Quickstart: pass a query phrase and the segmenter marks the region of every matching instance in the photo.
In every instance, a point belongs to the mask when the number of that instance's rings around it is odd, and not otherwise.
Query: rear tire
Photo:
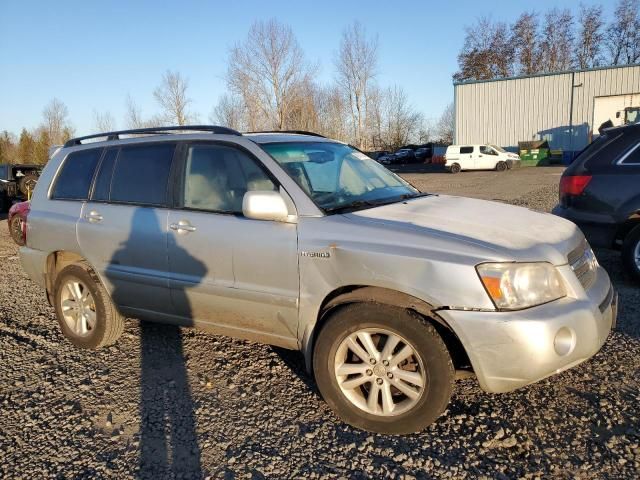
[[[352,426],[374,432],[392,434],[405,434],[421,431],[436,420],[445,409],[452,393],[454,374],[452,360],[442,339],[433,326],[421,317],[404,309],[376,304],[358,303],[341,307],[333,313],[318,335],[314,350],[313,367],[318,387],[324,399],[339,417]]]
[[[461,166],[457,163],[453,163],[450,168],[450,173],[451,173],[455,174],[460,172],[461,170]]]
[[[503,171],[507,170],[507,165],[504,161],[500,161],[496,164],[495,169],[497,171]]]
[[[622,248],[622,256],[621,256],[623,265],[628,274],[636,281],[640,282],[640,225],[638,225],[628,233],[624,240]]]
[[[79,263],[65,267],[57,276],[54,287],[54,306],[60,327],[64,335],[77,347],[88,349],[96,349],[114,343],[121,335],[124,329],[124,318],[118,311],[100,280],[87,263]]]
[[[25,244],[23,230],[23,220],[21,216],[16,214],[10,219],[9,226],[10,234],[13,240],[16,244],[20,246],[24,246]]]
[[[39,177],[37,175],[29,173],[22,177],[19,181],[18,187],[21,193],[26,197],[33,193],[33,191],[37,183]]]

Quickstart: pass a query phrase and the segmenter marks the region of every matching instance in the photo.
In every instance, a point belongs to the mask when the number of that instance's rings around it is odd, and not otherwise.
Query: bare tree
[[[348,141],[348,128],[347,113],[348,107],[346,104],[345,99],[339,87],[334,85],[326,88],[320,88],[316,95],[319,126],[319,132],[329,137],[344,141]]]
[[[93,113],[94,117],[94,129],[98,132],[106,132],[115,131],[116,127],[115,119],[109,111],[101,112],[94,109]]]
[[[126,103],[126,112],[125,123],[129,129],[133,129],[144,128],[146,125],[142,118],[142,114],[139,107],[131,96],[127,94]]]
[[[607,29],[606,36],[606,46],[610,56],[610,64],[615,65],[632,64],[640,61],[640,25],[639,0],[619,0],[615,10],[614,19]]]
[[[335,63],[337,72],[337,82],[342,89],[350,105],[355,143],[361,148],[364,148],[367,111],[368,90],[370,83],[375,76],[378,59],[378,42],[377,37],[368,39],[364,28],[357,21],[343,31],[340,47]]]
[[[178,125],[186,125],[196,120],[196,116],[188,111],[189,105],[193,101],[187,96],[188,80],[182,77],[181,73],[167,70],[162,78],[161,84],[153,92],[154,97],[162,109],[161,116],[169,123],[174,123]]]
[[[587,6],[581,4],[579,16],[579,29],[576,47],[576,64],[580,69],[591,68],[600,65],[602,61],[602,56],[601,51],[604,38],[603,27],[604,23],[603,18],[603,9],[601,5]]]
[[[65,104],[58,99],[54,97],[43,110],[44,128],[46,128],[48,133],[48,137],[52,144],[62,144],[65,136],[65,129],[72,130],[68,123],[68,109]]]
[[[542,71],[547,72],[554,72],[568,70],[572,68],[573,24],[573,17],[571,11],[567,9],[561,10],[554,8],[546,12],[542,35],[542,40],[540,44],[540,58],[542,65]]]
[[[515,51],[514,54],[518,67],[518,73],[522,75],[531,75],[539,72],[540,64],[538,54],[538,15],[534,12],[527,12],[520,15],[511,29],[511,34],[512,44]]]
[[[210,123],[226,126],[240,131],[246,129],[245,113],[245,109],[241,98],[235,95],[225,94],[219,98],[218,102],[212,111],[209,117]]]
[[[484,17],[479,19],[477,24],[466,28],[465,42],[462,50],[458,56],[459,71],[453,76],[456,81],[472,80],[484,80],[509,76],[513,74],[516,51],[507,25],[503,23],[495,23]]]
[[[439,140],[438,135],[438,124],[436,120],[432,118],[427,118],[426,120],[425,118],[419,131],[419,140],[421,143],[434,142]]]
[[[406,94],[401,87],[395,86],[388,89],[386,93],[386,119],[387,123],[386,142],[388,147],[395,150],[408,143],[417,137],[418,131],[422,120],[422,116],[410,107]]]
[[[454,139],[455,123],[455,105],[451,102],[445,109],[438,121],[437,129],[439,138],[441,142],[448,145],[453,143]]]
[[[291,28],[273,19],[266,22],[257,22],[252,25],[245,41],[234,46],[230,52],[227,73],[227,83],[232,93],[241,96],[248,110],[251,129],[257,128],[255,114],[260,113],[268,127],[282,129],[287,127],[286,123],[297,84],[304,79],[309,69],[305,62],[303,53]]]

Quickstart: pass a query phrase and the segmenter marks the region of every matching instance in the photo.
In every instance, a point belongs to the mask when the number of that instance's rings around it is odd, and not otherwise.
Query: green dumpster
[[[550,158],[550,149],[547,141],[543,140],[538,140],[536,141],[529,141],[519,142],[519,153],[521,160],[521,166],[533,166],[548,165]]]

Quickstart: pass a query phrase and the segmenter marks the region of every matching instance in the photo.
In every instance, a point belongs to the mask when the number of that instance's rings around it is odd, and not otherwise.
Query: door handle
[[[187,221],[182,220],[177,223],[174,223],[170,224],[170,228],[173,230],[178,232],[178,234],[183,234],[190,233],[196,231],[196,227],[191,225],[188,221]]]
[[[103,216],[98,213],[98,212],[94,210],[89,212],[89,213],[85,215],[85,219],[92,223],[97,223],[102,221],[103,220]]]

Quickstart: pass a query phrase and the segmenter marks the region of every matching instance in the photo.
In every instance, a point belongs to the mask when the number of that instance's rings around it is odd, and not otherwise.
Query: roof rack
[[[83,141],[91,139],[106,137],[106,141],[119,140],[121,135],[145,135],[164,134],[170,132],[183,131],[210,132],[214,134],[223,134],[241,136],[240,132],[227,127],[207,125],[189,125],[187,126],[177,126],[157,127],[143,128],[124,130],[94,134],[70,139],[63,145],[66,147],[81,145]]]
[[[308,131],[300,130],[270,130],[266,131],[259,131],[245,132],[248,134],[277,133],[296,134],[312,136],[326,138],[325,136],[317,133]]]

